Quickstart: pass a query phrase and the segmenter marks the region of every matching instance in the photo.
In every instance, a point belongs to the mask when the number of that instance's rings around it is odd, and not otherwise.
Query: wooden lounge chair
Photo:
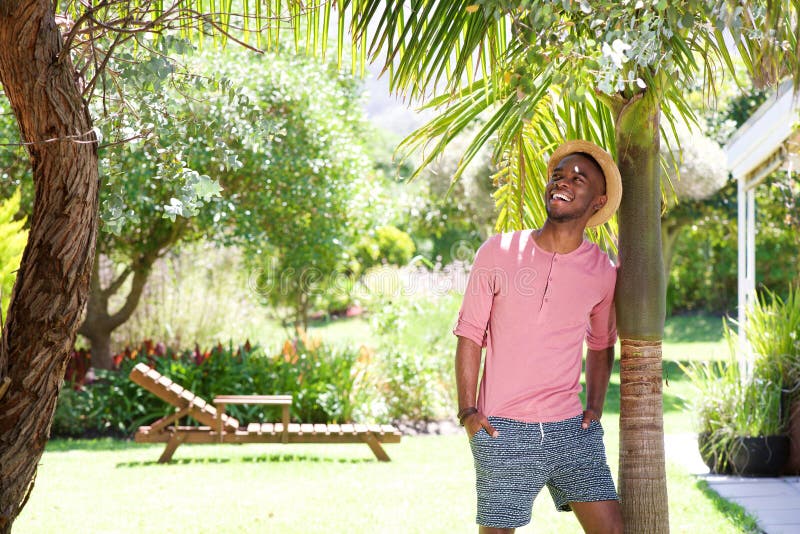
[[[366,443],[379,461],[391,461],[380,443],[399,443],[401,438],[399,430],[391,425],[335,424],[298,424],[289,422],[289,409],[293,399],[288,395],[216,396],[212,404],[207,402],[143,363],[139,363],[131,371],[130,378],[134,382],[176,408],[175,413],[160,419],[149,426],[139,426],[134,438],[136,442],[165,442],[166,446],[158,463],[168,463],[177,448],[181,443]],[[250,404],[277,405],[282,407],[282,420],[278,423],[253,423],[243,426],[235,419],[225,413],[225,407],[230,404]],[[192,417],[204,426],[177,426],[178,420],[186,416]]]

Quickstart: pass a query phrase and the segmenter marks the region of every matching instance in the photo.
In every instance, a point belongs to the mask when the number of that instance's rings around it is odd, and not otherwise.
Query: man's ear
[[[607,195],[599,195],[593,202],[593,207],[595,211],[597,211],[603,207],[606,204],[607,200]]]

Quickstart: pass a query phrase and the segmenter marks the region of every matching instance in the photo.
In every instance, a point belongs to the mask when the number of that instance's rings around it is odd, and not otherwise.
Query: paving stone
[[[798,534],[800,531],[800,522],[796,523],[783,525],[765,525],[759,524],[759,527],[767,534]]]
[[[758,515],[758,522],[762,527],[796,525],[800,525],[800,515],[797,509],[787,509],[785,510],[772,510]]]
[[[792,510],[796,510],[798,514],[798,521],[800,521],[800,495],[786,496],[782,496],[740,497],[732,497],[731,499],[745,508],[749,510],[767,511],[787,509]]]
[[[710,487],[724,498],[743,497],[778,496],[785,496],[790,497],[796,494],[788,485],[775,479],[760,479],[756,481],[743,483],[726,483],[722,484],[709,482]]]

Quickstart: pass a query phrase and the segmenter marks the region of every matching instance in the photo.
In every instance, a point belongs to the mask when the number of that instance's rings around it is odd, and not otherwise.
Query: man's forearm
[[[467,338],[459,336],[457,346],[455,360],[455,368],[458,397],[458,406],[459,410],[469,407],[476,406],[477,389],[477,385],[481,361],[481,354],[482,348],[474,342]]]
[[[612,346],[602,350],[587,350],[585,375],[586,385],[586,410],[591,410],[599,417],[602,415],[603,407],[614,362],[614,347]]]

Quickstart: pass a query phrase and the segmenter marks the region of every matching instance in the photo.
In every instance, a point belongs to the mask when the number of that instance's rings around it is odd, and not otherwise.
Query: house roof
[[[780,85],[776,94],[770,97],[736,132],[724,147],[727,157],[728,167],[734,178],[747,180],[749,186],[754,186],[768,174],[791,163],[794,169],[798,168],[800,148],[800,131],[796,128],[800,101],[795,94],[791,80],[786,80]]]

